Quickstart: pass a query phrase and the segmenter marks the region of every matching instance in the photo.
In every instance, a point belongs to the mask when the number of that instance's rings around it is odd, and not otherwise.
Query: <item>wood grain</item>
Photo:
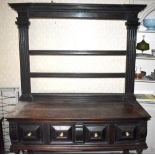
[[[9,119],[7,120],[14,120],[12,119],[19,120],[17,119],[31,120],[58,121],[105,121],[124,120],[141,119],[145,119],[145,120],[150,118],[149,114],[135,101],[134,103],[127,104],[124,102],[108,102],[104,103],[100,101],[92,102],[90,100],[89,104],[85,103],[85,101],[80,100],[76,99],[72,100],[66,99],[68,100],[61,100],[57,99],[52,102],[52,100],[48,101],[28,102],[19,102],[15,108],[13,112],[11,112],[7,118]]]

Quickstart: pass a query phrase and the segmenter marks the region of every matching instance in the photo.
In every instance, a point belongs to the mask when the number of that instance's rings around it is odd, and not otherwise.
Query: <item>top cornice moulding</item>
[[[67,3],[9,3],[9,5],[12,9],[16,10],[19,14],[22,12],[27,13],[28,17],[31,18],[76,18],[83,19],[81,18],[92,19],[120,19],[125,20],[131,18],[129,19],[137,20],[137,16],[139,12],[143,10],[146,6],[147,5],[141,5],[121,4],[95,4]]]

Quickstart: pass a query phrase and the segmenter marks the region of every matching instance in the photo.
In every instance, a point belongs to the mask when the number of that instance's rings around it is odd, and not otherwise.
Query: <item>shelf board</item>
[[[35,78],[50,78],[54,77],[61,78],[123,78],[125,77],[125,73],[50,73],[44,72],[46,73],[42,72],[31,72],[30,75],[30,77]]]
[[[155,96],[151,94],[135,94],[137,101],[147,103],[154,103],[155,105]]]
[[[140,59],[151,60],[155,60],[155,56],[151,55],[152,54],[147,54],[137,53],[136,55],[136,59]]]
[[[135,82],[142,82],[151,83],[155,83],[155,80],[151,80],[151,79],[147,77],[143,77],[142,79],[135,79]]]
[[[141,33],[155,33],[155,30],[139,30],[136,32]]]

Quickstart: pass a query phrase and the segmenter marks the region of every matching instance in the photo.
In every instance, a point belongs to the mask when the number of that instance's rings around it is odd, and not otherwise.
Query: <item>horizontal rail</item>
[[[92,101],[104,100],[119,101],[124,100],[125,96],[125,94],[123,93],[32,93],[33,98],[37,100],[37,99],[41,100],[39,99],[44,99],[49,100],[47,99],[63,100],[67,99],[68,100],[72,100],[72,104],[75,100],[75,102],[80,102],[82,101],[83,103],[83,100],[77,100],[80,99],[89,100],[89,104],[91,100]]]
[[[40,72],[31,72],[30,75],[30,77],[37,78],[41,77],[42,78],[49,78],[53,77],[62,78],[123,78],[125,77],[125,73],[50,73],[44,72],[46,73]]]
[[[126,55],[126,51],[122,50],[112,50],[108,51],[100,50],[90,50],[92,51],[86,50],[29,50],[29,54],[32,55],[113,55],[117,56],[118,54],[118,56],[122,55]]]

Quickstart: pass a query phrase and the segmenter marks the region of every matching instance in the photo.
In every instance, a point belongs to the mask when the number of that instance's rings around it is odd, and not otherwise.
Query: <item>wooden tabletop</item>
[[[133,103],[117,102],[109,102],[111,101],[103,102],[99,101],[86,103],[81,101],[80,102],[76,101],[72,102],[68,100],[59,100],[55,101],[49,100],[51,101],[46,101],[24,102],[19,102],[14,109],[8,116],[8,120],[12,120],[16,119],[21,120],[31,120],[58,121],[97,121],[112,120],[110,119],[117,120],[140,119],[150,119],[150,115],[143,109],[137,101],[133,101]]]

